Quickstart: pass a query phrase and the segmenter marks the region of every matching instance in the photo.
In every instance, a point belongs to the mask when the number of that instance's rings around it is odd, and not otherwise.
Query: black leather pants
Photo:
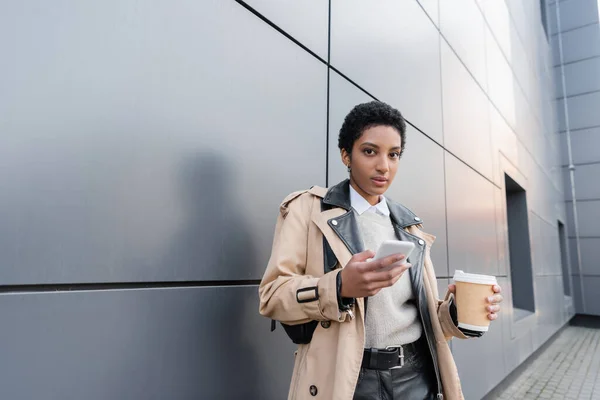
[[[354,400],[428,400],[436,398],[437,384],[433,365],[428,353],[420,352],[411,354],[405,361],[404,367],[397,369],[379,370],[362,368],[360,372],[357,385],[354,396]]]

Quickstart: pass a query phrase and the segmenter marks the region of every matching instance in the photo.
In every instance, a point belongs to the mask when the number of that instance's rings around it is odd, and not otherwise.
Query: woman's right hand
[[[401,263],[406,257],[402,254],[396,254],[378,260],[366,261],[376,256],[373,251],[368,250],[354,255],[340,273],[342,279],[341,296],[348,298],[358,298],[372,296],[379,292],[383,288],[391,286],[397,282],[405,271],[412,266],[407,263]]]

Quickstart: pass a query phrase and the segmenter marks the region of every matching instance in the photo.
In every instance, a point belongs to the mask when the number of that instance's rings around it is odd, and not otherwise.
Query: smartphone
[[[392,240],[385,240],[380,246],[376,253],[374,260],[387,257],[388,256],[396,254],[404,254],[405,258],[402,262],[402,264],[406,263],[409,256],[415,247],[414,243],[406,241]]]

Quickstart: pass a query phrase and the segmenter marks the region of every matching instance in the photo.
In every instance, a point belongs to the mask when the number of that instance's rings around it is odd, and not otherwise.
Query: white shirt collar
[[[360,215],[367,211],[381,214],[385,216],[389,216],[390,214],[386,199],[382,196],[380,196],[380,202],[373,206],[365,199],[350,185],[350,202],[353,209]]]

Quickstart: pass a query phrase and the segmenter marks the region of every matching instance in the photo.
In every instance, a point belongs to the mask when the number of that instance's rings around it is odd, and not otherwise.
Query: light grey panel
[[[496,227],[495,221],[496,217],[494,198],[494,186],[489,182],[447,152],[445,159],[446,171],[446,193],[448,228],[449,258],[449,272],[451,276],[457,268],[467,272],[497,275],[498,271]]]
[[[600,127],[588,129],[573,131],[570,133],[573,161],[576,164],[587,163],[600,161],[600,153],[597,148],[600,148]],[[566,133],[560,134],[563,143],[561,147],[562,155],[562,165],[568,165],[567,138]]]
[[[508,63],[493,38],[489,29],[485,29],[486,45],[487,68],[488,82],[488,93],[493,103],[509,125],[515,130],[517,123],[515,104],[515,83],[512,71]]]
[[[590,236],[593,237],[600,237],[600,224],[597,223],[600,221],[600,201],[580,201],[576,202],[579,226],[579,233],[580,237]],[[566,201],[567,214],[569,221],[573,221],[573,215],[572,202]],[[568,223],[569,233],[570,238],[575,236],[574,227],[572,223]]]
[[[600,293],[598,289],[600,286],[600,277],[590,277],[586,276],[583,280],[583,284],[585,300],[585,314],[592,315],[600,316]]]
[[[474,77],[485,90],[487,86],[484,27],[485,23],[482,15],[475,1],[471,0],[455,0],[451,2],[442,0],[440,3],[440,29],[445,38]],[[444,54],[442,49],[442,69],[444,61]],[[443,75],[442,79],[443,83],[446,78]],[[469,20],[469,24],[464,22]],[[443,114],[446,115],[445,109]]]
[[[439,26],[439,0],[418,0],[418,1],[429,16],[434,23],[438,26]]]
[[[271,334],[269,320],[258,315],[258,298],[256,285],[232,288],[225,287],[42,293],[7,294],[0,296],[0,317],[3,322],[0,337],[3,347],[0,365],[0,397],[4,399],[124,399],[280,399],[286,396],[292,371],[294,346],[280,327]]]
[[[496,217],[495,221],[496,225],[498,261],[498,276],[506,276],[508,273],[509,264],[508,245],[508,230],[504,194],[501,188],[494,188],[494,200],[496,212]]]
[[[569,0],[560,2],[560,22],[561,32],[574,29],[586,25],[598,22],[598,8],[596,0]],[[550,19],[550,23],[551,33],[559,33],[555,14],[556,12],[556,3],[548,7],[548,10],[553,13],[553,18]]]
[[[493,34],[494,37],[486,35],[486,47],[490,45],[488,37],[496,43],[496,41],[508,59],[511,59],[511,49],[512,37],[514,34],[509,11],[504,1],[488,0],[477,0],[482,11],[485,19],[489,28]],[[494,77],[488,73],[488,80],[491,81]],[[488,69],[489,67],[489,59],[488,61]]]
[[[582,274],[586,276],[595,275],[600,276],[600,238],[580,238],[580,246],[582,262]],[[576,248],[573,247],[571,250],[576,254]],[[580,272],[575,270],[574,270],[574,272]]]
[[[489,109],[489,101],[485,95],[446,43],[442,41],[441,48],[443,108],[444,136],[445,147],[454,154],[490,179],[493,179]]]
[[[500,164],[501,156],[505,157],[512,165],[518,165],[518,140],[515,133],[502,117],[494,106],[491,103],[489,107],[490,123],[490,131],[492,147],[492,165],[494,173],[494,183],[498,186],[502,186],[504,181],[504,172]]]
[[[575,61],[600,55],[599,26],[594,24],[567,32],[560,33],[562,39],[563,57],[562,62],[566,63]],[[559,65],[561,62],[558,44],[558,35],[552,37],[553,57],[553,65]]]
[[[571,270],[571,274],[579,274],[579,266],[577,248],[577,243],[575,238],[568,238],[569,252],[569,258]],[[575,287],[575,280],[573,280],[573,284]],[[595,240],[593,239],[587,239],[590,240]],[[580,237],[580,242],[582,239]],[[580,244],[581,247],[581,241]]]
[[[441,279],[437,279],[439,299],[441,300],[445,298],[446,292],[447,294],[449,284],[451,283],[451,279],[447,279],[443,278]]]
[[[600,125],[600,113],[596,112],[600,107],[600,92],[591,93],[567,98],[568,103],[569,121],[571,130],[575,129],[596,127]],[[560,120],[560,131],[566,130],[566,122],[564,118]],[[561,108],[565,99],[561,99],[559,102]]]
[[[577,200],[596,200],[600,199],[600,186],[599,182],[600,174],[600,163],[597,164],[577,165],[575,170],[576,196]],[[565,194],[565,199],[572,200],[571,190],[567,190]],[[568,174],[569,172],[568,168],[563,168],[564,173]]]
[[[437,276],[443,277],[448,276],[447,262],[446,221],[444,198],[443,149],[421,133],[408,126],[406,144],[406,149],[402,157],[397,175],[386,196],[405,205],[420,216],[424,222],[424,229],[437,237],[432,249],[432,258]],[[357,104],[372,100],[365,94],[338,74],[332,71],[330,78],[330,126],[329,149],[329,186],[333,185],[349,176],[341,160],[338,145],[339,130],[347,113]],[[425,179],[427,184],[422,184]]]
[[[442,127],[439,46],[439,32],[416,1],[377,0],[368,2],[357,0],[334,0],[331,4],[331,61],[333,66],[380,100],[385,101],[400,109],[407,119],[436,140],[441,143],[442,139]]]
[[[49,7],[45,2],[11,3],[0,11],[0,46],[4,51],[0,74],[0,109],[9,110],[0,121],[3,142],[0,148],[0,227],[1,281],[5,284],[60,282],[255,279],[260,277],[269,254],[279,202],[291,191],[325,183],[326,66],[235,2],[169,3],[143,3],[111,0],[72,7],[71,2],[58,2]]]
[[[564,65],[565,82],[566,90],[566,96],[570,96],[595,91],[600,90],[600,57],[580,61],[570,64]],[[556,81],[557,88],[560,88],[559,96],[564,96],[562,89],[561,67],[554,67],[554,77]]]
[[[293,0],[280,0],[276,1],[268,0],[244,0],[248,4],[268,19],[325,60],[328,58],[328,32],[329,2],[320,0],[311,0],[298,2]]]

